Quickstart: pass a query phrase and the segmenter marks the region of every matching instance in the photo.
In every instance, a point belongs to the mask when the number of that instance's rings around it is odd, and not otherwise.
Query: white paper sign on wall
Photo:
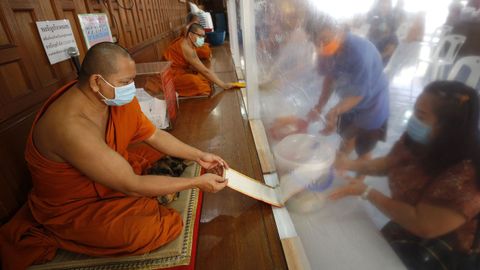
[[[110,29],[107,15],[104,13],[93,13],[91,14],[78,14],[79,19],[87,49],[96,44],[102,42],[113,42],[112,35]]]
[[[74,47],[78,51],[77,45],[71,27],[69,20],[55,20],[53,21],[37,21],[36,24],[44,47],[49,60],[50,64],[54,64],[70,58],[70,57],[67,53],[67,48]]]

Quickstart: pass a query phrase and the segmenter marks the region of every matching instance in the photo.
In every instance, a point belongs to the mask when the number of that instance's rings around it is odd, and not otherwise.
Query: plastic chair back
[[[453,67],[448,76],[448,80],[457,80],[461,72],[467,68],[469,69],[469,73],[467,77],[463,82],[473,88],[476,88],[480,80],[480,56],[466,56],[468,57],[463,57],[456,61],[455,65]]]

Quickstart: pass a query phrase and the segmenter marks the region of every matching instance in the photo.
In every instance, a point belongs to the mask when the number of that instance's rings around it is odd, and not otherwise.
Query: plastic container
[[[215,18],[215,27],[217,31],[227,31],[227,26],[225,13],[221,12],[223,13],[216,13],[214,14]]]
[[[308,182],[312,183],[328,172],[335,159],[335,151],[333,146],[328,144],[326,140],[321,135],[317,135],[300,133],[287,136],[280,141],[274,148],[274,153],[279,169],[280,174],[293,173],[297,174],[302,177],[306,177]]]
[[[225,39],[226,32],[224,31],[213,31],[215,32],[210,32],[206,33],[209,43],[213,46],[219,46],[223,44]]]
[[[202,11],[196,14],[199,17],[200,25],[202,25],[202,27],[206,29],[210,29],[214,30],[214,27],[212,18],[210,13],[208,12],[204,12]]]
[[[277,169],[279,176],[280,184],[284,198],[288,198],[287,207],[291,210],[297,212],[306,213],[318,210],[323,207],[326,201],[325,191],[330,188],[334,178],[332,166],[335,159],[335,146],[331,144],[327,138],[317,135],[300,133],[287,136],[278,143],[274,148],[274,153],[277,164]]]

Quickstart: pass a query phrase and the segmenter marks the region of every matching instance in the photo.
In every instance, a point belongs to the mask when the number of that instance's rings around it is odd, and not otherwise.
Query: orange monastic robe
[[[33,187],[29,195],[27,204],[23,206],[10,222],[0,228],[0,254],[4,270],[16,269],[24,269],[30,265],[46,262],[53,259],[58,248],[94,256],[117,256],[131,254],[143,254],[154,250],[177,237],[182,229],[182,220],[179,214],[171,209],[160,206],[156,198],[146,197],[131,197],[95,182],[69,164],[56,162],[46,159],[36,150],[32,138],[32,130],[44,111],[63,93],[74,84],[70,83],[55,93],[46,103],[37,115],[27,142],[25,155],[32,177]],[[129,146],[134,143],[138,143],[150,137],[155,132],[155,126],[142,114],[137,98],[130,103],[120,107],[110,107],[110,114],[105,139],[106,144],[128,160],[137,174],[141,174],[143,170],[161,157],[161,153],[145,145]],[[91,158],[95,158],[94,152]]]
[[[211,56],[212,56],[212,52],[208,43],[206,43],[201,47],[196,48],[196,52],[199,59],[204,60],[210,60]]]
[[[174,79],[174,83],[176,90],[180,96],[186,96],[209,95],[212,90],[210,82],[201,74],[195,73],[190,70],[190,64],[186,60],[183,54],[181,46],[183,39],[184,38],[180,37],[175,40],[167,49],[164,54],[164,55],[167,60],[172,62],[172,66],[171,66]]]

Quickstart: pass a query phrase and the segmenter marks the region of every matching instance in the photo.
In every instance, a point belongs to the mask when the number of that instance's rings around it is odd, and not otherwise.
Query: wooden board
[[[245,79],[242,69],[238,67],[237,66],[235,71],[236,71],[237,78],[240,80],[245,80]]]
[[[294,270],[307,270],[311,269],[311,267],[307,257],[301,241],[299,237],[295,237],[287,238],[281,240],[282,245],[287,262],[288,268]]]
[[[270,149],[263,124],[260,120],[249,120],[250,126],[259,157],[262,170],[264,174],[269,173],[275,172],[276,170],[273,155],[270,150]]]
[[[228,184],[227,186],[235,190],[248,196],[267,203],[278,207],[282,207],[283,203],[281,200],[277,190],[267,185],[249,177],[242,174],[232,169],[225,170],[225,176],[228,180]]]
[[[196,265],[196,270],[211,269],[253,269],[258,270],[287,269],[287,265],[273,215],[271,206],[244,195],[229,188],[226,188],[216,194],[205,193],[203,203],[198,245]],[[218,154],[229,164],[242,173],[254,179],[262,180],[263,175],[248,121],[245,116],[245,107],[239,91],[224,91],[211,99],[199,99],[181,100],[179,114],[175,128],[171,133],[179,139],[202,150]],[[238,80],[233,70],[228,72],[216,72],[220,79],[229,82]],[[221,50],[217,47],[212,47],[214,58],[227,57],[231,59],[226,50]],[[256,258],[251,260],[244,258]]]

